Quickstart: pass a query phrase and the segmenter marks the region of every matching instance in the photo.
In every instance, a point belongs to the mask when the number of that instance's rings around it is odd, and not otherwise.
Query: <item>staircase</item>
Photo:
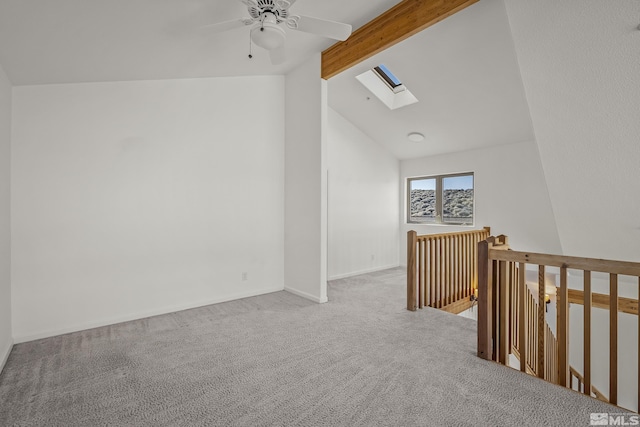
[[[640,295],[640,263],[512,251],[506,236],[490,237],[490,228],[480,230],[419,236],[412,230],[407,235],[407,309],[412,311],[425,307],[433,307],[456,314],[466,310],[478,300],[478,357],[511,366],[523,372],[615,405],[620,405],[619,382],[623,384],[625,409],[637,411],[640,406],[640,318],[638,314],[638,299],[621,297],[619,283],[631,282]],[[638,347],[625,335],[619,339],[620,313],[634,315],[638,328]],[[584,313],[579,325],[573,324],[571,341],[579,346],[582,337],[582,347],[570,355],[569,341],[570,306],[582,306]],[[594,293],[592,282],[600,274],[605,276],[604,293]],[[604,339],[592,332],[608,322],[608,334]],[[598,384],[609,383],[600,389],[594,387],[592,366],[597,366]],[[635,355],[635,366],[628,367],[628,355]],[[578,365],[583,364],[580,370],[569,364],[570,358]],[[603,349],[608,351],[605,365],[601,353]],[[527,272],[538,276],[527,280]],[[552,315],[548,318],[547,307],[551,307]],[[627,364],[620,369],[621,359]],[[569,279],[574,280],[569,290]],[[625,322],[628,331],[628,317]]]
[[[638,300],[619,296],[619,282],[630,282],[640,289],[640,263],[511,251],[506,236],[497,236],[480,243],[478,250],[478,356],[508,366],[510,353],[518,359],[521,371],[619,406],[619,381],[629,382],[630,375],[620,370],[620,354],[635,355],[635,365],[639,365],[637,344],[619,338],[620,313],[634,314],[636,323],[640,323],[638,312]],[[575,354],[569,355],[569,305],[583,305],[584,314],[582,320],[583,342],[582,349]],[[606,343],[608,351],[608,390],[597,390],[592,381],[593,349],[602,349]],[[608,343],[593,341],[593,328],[602,322],[592,322],[595,314],[594,308],[607,310],[608,324]],[[607,294],[592,293],[592,281],[596,272],[606,274]],[[549,286],[555,296],[555,328],[550,327],[544,308],[549,301]],[[634,390],[624,396],[626,409],[637,410],[640,402],[629,397],[640,388],[640,376],[636,376]],[[537,292],[532,292],[526,279],[527,266],[538,267]],[[569,270],[573,279],[579,277],[582,290],[568,289]],[[583,373],[568,364],[571,355],[583,364]],[[546,274],[551,271],[557,272],[557,279],[550,284]],[[578,332],[573,335],[575,341],[580,336]],[[600,360],[597,367],[603,366]]]

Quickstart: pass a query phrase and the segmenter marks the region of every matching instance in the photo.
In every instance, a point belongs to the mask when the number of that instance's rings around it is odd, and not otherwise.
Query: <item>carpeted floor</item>
[[[405,310],[405,287],[403,270],[395,269],[330,282],[329,303],[318,305],[285,292],[280,292],[16,345],[0,378],[0,426],[435,426],[589,426],[590,412],[621,412],[611,406],[476,357],[476,323],[472,320],[431,309],[411,313]]]

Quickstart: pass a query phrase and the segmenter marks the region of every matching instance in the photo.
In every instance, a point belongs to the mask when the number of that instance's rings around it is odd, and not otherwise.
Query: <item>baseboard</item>
[[[220,298],[193,303],[164,307],[160,309],[147,311],[129,315],[116,317],[99,321],[83,323],[64,328],[49,330],[34,334],[24,335],[18,335],[14,337],[14,342],[17,344],[60,335],[121,323],[166,314],[182,311],[235,300],[267,294],[284,290],[282,286],[230,295]]]
[[[6,346],[6,348],[0,350],[0,372],[1,374],[10,354],[14,343],[12,339],[10,339]]]
[[[315,296],[308,293],[291,288],[285,287],[284,290],[293,294],[312,301],[318,303],[324,303],[328,302],[328,298],[327,297],[321,298]]]
[[[336,275],[329,277],[329,281],[334,280],[342,279],[359,275],[364,274],[385,270],[393,268],[400,267],[400,264],[394,264],[392,265],[377,267],[373,268],[344,274]]]

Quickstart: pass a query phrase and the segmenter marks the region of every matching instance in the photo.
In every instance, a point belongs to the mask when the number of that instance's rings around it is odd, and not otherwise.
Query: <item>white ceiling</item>
[[[329,47],[335,41],[300,32],[288,31],[287,47],[290,60],[279,66],[271,66],[266,51],[253,47],[253,59],[249,60],[249,28],[242,28],[221,34],[208,34],[200,27],[210,24],[248,16],[246,7],[238,0],[0,0],[0,62],[14,85],[20,85],[206,77],[284,74],[312,55]],[[396,4],[400,0],[298,0],[291,8],[291,13],[348,23],[357,28]]]
[[[481,0],[481,1],[339,75],[329,80],[329,105],[400,159],[404,159],[504,144],[535,140],[505,7],[503,0]],[[355,76],[383,62],[410,90],[419,99],[418,103],[393,111],[388,109],[355,80]],[[407,134],[411,132],[421,132],[427,137],[421,144],[408,141]]]
[[[535,139],[503,0],[483,0],[440,23],[329,80],[329,105],[400,159],[410,158]],[[249,59],[249,27],[220,34],[209,34],[201,28],[209,24],[247,16],[245,6],[238,0],[0,0],[0,63],[14,85],[24,85],[254,75],[285,74],[314,54],[334,44],[333,40],[288,30],[287,48],[289,60],[280,66],[271,66],[266,51],[254,46],[253,59]],[[291,8],[292,13],[349,23],[356,29],[396,4],[401,0],[298,0]],[[365,90],[355,79],[355,75],[383,62],[399,76],[421,102],[391,112]],[[408,132],[423,132],[427,140],[419,144],[407,141]]]

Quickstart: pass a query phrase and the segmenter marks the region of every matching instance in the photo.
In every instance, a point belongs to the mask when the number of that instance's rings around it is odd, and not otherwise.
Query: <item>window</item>
[[[373,69],[382,80],[391,88],[394,93],[397,93],[405,89],[400,80],[383,64],[381,64]]]
[[[398,77],[391,72],[383,63],[371,69],[366,71],[356,77],[366,88],[390,109],[392,110],[416,103],[418,100],[401,81]]]
[[[445,175],[413,178],[409,178],[407,182],[407,219],[408,223],[418,223],[433,224],[437,223],[453,225],[473,225],[474,219],[474,173],[463,173],[465,174]]]

